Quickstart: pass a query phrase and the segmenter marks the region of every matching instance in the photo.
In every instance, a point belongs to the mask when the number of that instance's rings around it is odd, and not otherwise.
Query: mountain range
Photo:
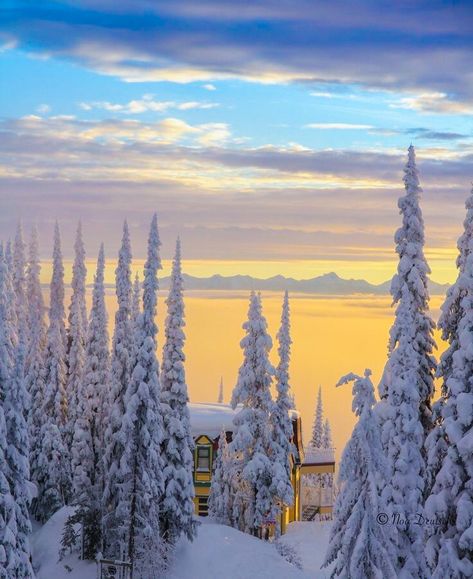
[[[255,290],[301,292],[311,294],[334,295],[368,294],[383,295],[389,295],[391,280],[378,284],[372,284],[362,279],[344,279],[333,272],[309,279],[299,280],[278,275],[267,279],[261,279],[245,275],[223,276],[217,274],[204,278],[196,277],[184,274],[185,288],[189,290]],[[429,292],[433,295],[441,295],[445,293],[449,286],[448,284],[440,284],[430,280],[429,285]],[[165,289],[169,288],[170,277],[160,279],[160,288]]]

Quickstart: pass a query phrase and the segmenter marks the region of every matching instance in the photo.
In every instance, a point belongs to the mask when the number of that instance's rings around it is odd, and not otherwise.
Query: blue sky
[[[415,144],[424,188],[424,204],[430,255],[444,275],[452,258],[473,173],[473,69],[471,65],[473,17],[472,2],[314,2],[309,0],[244,2],[91,0],[80,2],[7,2],[0,18],[0,152],[0,224],[8,236],[20,216],[27,227],[35,220],[46,237],[56,216],[64,226],[67,244],[79,214],[95,243],[102,238],[113,248],[118,241],[121,220],[128,215],[137,235],[137,254],[144,249],[140,232],[152,209],[159,211],[162,230],[171,237],[180,232],[193,260],[304,260],[327,263],[327,269],[343,270],[350,261],[361,276],[378,262],[392,262],[392,235],[397,223],[397,206],[406,147]]]

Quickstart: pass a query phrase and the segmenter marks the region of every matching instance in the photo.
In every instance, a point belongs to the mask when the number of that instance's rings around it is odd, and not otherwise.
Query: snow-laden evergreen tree
[[[38,466],[38,461],[41,450],[41,429],[44,419],[43,411],[44,399],[44,355],[46,344],[46,326],[44,316],[45,309],[40,282],[40,272],[41,268],[39,260],[37,229],[33,228],[30,241],[27,271],[27,292],[28,310],[27,314],[28,334],[28,347],[25,366],[26,382],[26,388],[30,398],[30,411],[28,417],[28,423],[30,454],[30,470],[32,483],[37,484]]]
[[[431,354],[435,346],[433,335],[434,324],[429,314],[428,275],[430,271],[423,252],[424,240],[424,226],[419,202],[420,188],[413,146],[409,150],[404,179],[405,193],[398,203],[402,217],[402,225],[395,234],[396,250],[399,256],[398,270],[392,281],[391,288],[393,303],[397,304],[394,323],[390,332],[389,359],[379,388],[381,401],[377,408],[382,427],[382,440],[387,456],[387,478],[383,496],[394,514],[407,523],[397,525],[399,571],[403,577],[422,578],[427,574],[423,550],[423,528],[413,523],[423,511],[423,496],[425,489],[426,464],[424,447],[426,435],[431,427],[431,417],[430,402],[434,387],[435,358]]]
[[[224,402],[224,389],[223,378],[222,376],[220,382],[219,386],[218,397],[217,402],[221,404]]]
[[[6,454],[9,471],[7,476],[10,480],[10,486],[16,505],[16,546],[18,557],[17,565],[12,576],[26,579],[35,577],[31,563],[29,539],[32,530],[29,513],[32,496],[32,488],[30,480],[28,424],[26,418],[29,405],[29,397],[26,390],[24,373],[26,349],[24,342],[26,336],[20,332],[20,337],[14,353],[15,357],[12,376],[5,397],[5,415],[8,445]]]
[[[103,243],[100,248],[97,264],[97,269],[94,281],[93,298],[86,345],[85,367],[79,391],[77,413],[71,453],[73,500],[80,508],[83,530],[84,553],[86,558],[93,558],[100,549],[100,510],[103,485],[101,463],[104,433],[103,403],[107,395],[110,378],[109,339],[107,326],[108,320],[105,302],[104,276],[105,262]]]
[[[123,233],[121,247],[119,251],[117,267],[115,271],[115,284],[118,307],[115,316],[115,325],[112,343],[110,388],[107,405],[104,409],[106,420],[104,462],[104,482],[103,507],[104,517],[102,523],[104,531],[104,549],[106,555],[115,556],[119,554],[117,531],[118,523],[115,518],[118,501],[119,488],[117,476],[126,441],[121,438],[121,430],[125,407],[124,397],[131,377],[132,363],[133,337],[131,315],[132,299],[131,265],[132,259],[131,246],[128,226],[125,220],[123,227]]]
[[[461,266],[461,273],[456,285],[461,298],[459,304],[460,317],[458,322],[456,348],[451,357],[451,363],[446,384],[446,392],[445,401],[442,409],[443,425],[448,446],[425,508],[427,517],[439,522],[429,538],[427,546],[427,559],[433,570],[432,578],[437,579],[448,577],[454,579],[465,579],[473,576],[473,387],[471,378],[473,370],[473,239],[470,235],[465,253],[466,259]]]
[[[12,278],[14,293],[15,313],[17,322],[18,336],[25,334],[26,337],[23,343],[27,346],[27,320],[28,304],[26,288],[26,245],[24,241],[21,221],[18,225],[14,241],[13,250],[13,263]]]
[[[183,350],[185,339],[184,329],[185,324],[184,317],[183,282],[181,263],[181,246],[178,238],[172,269],[169,293],[167,300],[167,316],[165,324],[165,336],[161,372],[161,402],[164,430],[162,449],[162,458],[164,465],[164,492],[160,508],[161,530],[164,539],[173,546],[181,535],[185,535],[190,541],[196,536],[196,521],[194,517],[193,449],[194,445],[191,433],[187,386],[185,376],[185,356]]]
[[[32,511],[37,520],[44,522],[58,509],[66,503],[70,489],[70,471],[69,454],[62,437],[67,418],[67,402],[65,392],[67,369],[65,359],[64,293],[63,279],[64,275],[58,225],[56,223],[54,240],[53,261],[53,271],[50,292],[49,326],[47,332],[44,368],[44,393],[42,409],[43,416],[40,432],[41,447],[32,477],[38,487],[38,494],[32,505]]]
[[[292,505],[294,500],[294,494],[291,482],[291,469],[290,456],[293,449],[292,440],[293,431],[291,418],[289,414],[291,407],[291,401],[289,396],[290,388],[289,366],[290,362],[290,350],[292,342],[290,335],[290,312],[288,292],[286,290],[283,302],[280,328],[277,335],[279,360],[275,375],[277,396],[272,409],[270,417],[271,443],[271,459],[273,468],[271,490],[273,496],[275,520],[279,522],[280,515],[283,505]],[[278,523],[275,528],[279,529]]]
[[[248,319],[243,325],[246,334],[240,343],[243,353],[244,359],[239,371],[238,380],[233,392],[231,404],[234,410],[240,403],[242,407],[234,418],[234,435],[231,445],[231,451],[239,461],[241,483],[233,499],[234,512],[233,517],[238,523],[239,529],[257,535],[272,512],[273,506],[271,489],[273,472],[271,459],[272,445],[268,424],[273,402],[271,396],[270,387],[275,370],[269,361],[268,355],[273,343],[267,331],[267,324],[262,312],[261,296],[251,292]]]
[[[143,298],[143,311],[140,315],[135,334],[136,357],[131,379],[125,394],[125,409],[120,436],[125,445],[123,454],[119,462],[118,482],[119,494],[119,501],[116,512],[116,518],[120,525],[119,531],[121,554],[131,561],[134,569],[134,577],[150,579],[162,576],[162,541],[159,533],[160,529],[159,510],[164,489],[163,464],[161,456],[161,445],[163,441],[163,423],[160,405],[160,387],[158,363],[156,354],[157,338],[156,314],[158,283],[158,271],[161,267],[159,252],[160,243],[156,215],[153,215],[148,242],[148,254],[144,269]]]
[[[50,319],[57,320],[59,330],[63,343],[63,348],[66,349],[67,341],[65,324],[64,287],[64,271],[59,224],[56,221],[54,232],[53,259],[53,272],[50,287]]]
[[[327,418],[324,423],[324,427],[322,441],[322,448],[325,449],[329,449],[333,448],[331,429],[330,424],[328,418]]]
[[[353,382],[353,411],[359,419],[343,452],[339,475],[340,491],[334,509],[334,521],[331,531],[328,549],[323,566],[334,564],[331,577],[342,577],[348,579],[394,579],[398,577],[395,565],[396,552],[390,534],[395,529],[395,525],[383,526],[383,522],[389,522],[389,510],[380,495],[383,483],[382,476],[385,471],[385,460],[380,439],[379,425],[373,409],[375,403],[374,390],[370,377],[371,371],[365,369],[364,378],[351,373],[341,378],[337,386]],[[388,519],[379,519],[384,516]]]
[[[136,272],[134,281],[133,285],[132,306],[131,318],[133,327],[135,327],[141,312],[141,302],[142,298],[141,291],[141,284],[138,272]]]
[[[311,446],[315,448],[322,448],[323,428],[324,424],[323,417],[323,407],[321,386],[319,386],[317,400],[312,431],[312,437],[310,443]]]
[[[213,461],[213,470],[208,504],[209,510],[209,516],[216,522],[220,524],[230,525],[231,521],[231,486],[229,478],[230,472],[229,466],[230,464],[230,458],[225,429],[223,427],[219,437],[218,445],[218,449]]]
[[[446,298],[441,308],[441,314],[437,325],[441,332],[442,337],[449,345],[440,358],[437,370],[437,375],[442,381],[440,398],[433,405],[433,420],[434,426],[426,441],[427,455],[427,466],[426,495],[430,493],[447,451],[447,442],[443,422],[443,410],[448,394],[447,382],[451,374],[454,354],[458,349],[459,345],[458,327],[462,313],[461,301],[465,294],[465,290],[462,286],[462,277],[469,250],[470,241],[473,237],[473,187],[470,194],[465,203],[466,213],[464,224],[464,230],[457,243],[458,253],[456,264],[458,273],[456,282],[447,290]],[[438,533],[441,529],[441,525],[436,525],[428,528],[429,532]]]
[[[22,577],[29,579],[34,577],[30,561],[29,535],[31,531],[28,509],[31,497],[31,488],[29,482],[28,435],[26,419],[26,413],[28,402],[24,379],[25,347],[24,343],[25,333],[18,341],[15,292],[13,278],[15,267],[12,259],[9,267],[2,253],[0,257],[0,571],[3,577]]]
[[[75,256],[72,271],[72,294],[68,319],[69,324],[68,333],[66,398],[68,406],[67,421],[64,440],[67,447],[71,448],[76,422],[78,418],[79,392],[83,376],[85,355],[85,343],[87,327],[87,319],[85,297],[86,299],[86,279],[87,271],[85,261],[85,250],[82,235],[82,227],[80,221],[77,228],[74,248]]]

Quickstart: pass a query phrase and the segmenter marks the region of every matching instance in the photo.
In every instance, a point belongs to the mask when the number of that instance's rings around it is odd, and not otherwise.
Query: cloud
[[[189,101],[180,103],[172,101],[156,101],[152,95],[145,95],[140,99],[135,99],[123,104],[106,101],[83,102],[79,104],[80,108],[87,111],[94,109],[99,109],[111,112],[132,115],[140,114],[148,112],[153,112],[164,113],[171,109],[179,110],[210,109],[218,107],[219,103],[210,103],[194,101]]]
[[[205,84],[201,87],[204,88],[206,90],[211,91],[215,91],[216,89],[215,85],[211,84],[212,83],[208,83],[206,84]]]
[[[439,92],[433,93],[424,93],[409,97],[402,98],[388,105],[392,108],[408,109],[423,112],[446,114],[462,114],[473,115],[473,101],[461,102],[455,101],[452,97],[445,93]]]
[[[37,108],[36,110],[38,113],[45,114],[50,112],[51,111],[51,107],[47,104],[40,104]]]
[[[128,81],[211,82],[218,79],[241,78],[257,82],[288,82],[358,84],[367,87],[410,94],[399,106],[449,113],[453,111],[469,114],[473,101],[473,77],[467,73],[471,64],[473,8],[468,0],[448,4],[439,0],[410,2],[408,6],[384,2],[382,8],[373,0],[342,0],[336,3],[322,2],[315,6],[312,0],[269,0],[252,5],[208,0],[198,3],[188,0],[174,2],[141,0],[120,2],[101,0],[59,6],[51,0],[33,5],[17,0],[17,4],[3,10],[1,26],[5,32],[16,39],[19,47],[34,53],[71,59],[104,74],[114,75]]]
[[[361,124],[341,123],[312,123],[304,126],[307,128],[323,130],[368,130],[375,128],[371,125]]]

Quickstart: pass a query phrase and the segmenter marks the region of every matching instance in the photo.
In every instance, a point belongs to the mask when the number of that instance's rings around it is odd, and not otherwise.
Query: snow
[[[273,545],[229,527],[212,523],[207,519],[201,518],[197,538],[191,543],[186,539],[181,539],[176,550],[173,564],[167,579],[255,579],[324,579],[329,577],[330,569],[320,570],[327,546],[331,522],[300,522],[289,524],[287,533],[279,540],[293,547],[300,556],[303,564],[303,571],[288,563],[277,553]],[[75,555],[69,555],[59,562],[58,557],[62,532],[65,521],[74,509],[70,507],[64,507],[53,515],[45,525],[36,527],[31,540],[34,566],[39,579],[96,579],[97,568],[95,563],[78,560]]]
[[[321,569],[329,540],[330,532],[332,525],[331,521],[323,522],[295,522],[288,525],[286,533],[278,540],[294,548],[301,558],[302,565],[305,573],[313,579],[324,579],[330,577],[332,567]]]
[[[204,434],[214,438],[218,437],[223,427],[226,432],[233,432],[234,428],[233,421],[234,416],[242,409],[238,405],[235,410],[228,404],[214,403],[189,403],[188,407],[190,412],[191,424],[191,429],[193,437]],[[300,413],[296,409],[292,409],[288,412],[291,419],[296,419],[300,417]]]
[[[67,518],[76,510],[72,507],[64,507],[59,510],[48,520],[46,524],[35,529],[31,538],[31,544],[33,560],[33,565],[35,569],[37,579],[64,579],[65,576],[69,579],[96,579],[97,572],[95,562],[81,561],[77,559],[75,555],[66,556],[62,561],[59,561],[59,555],[60,544],[63,528]]]
[[[234,431],[233,418],[240,411],[240,406],[233,410],[230,405],[215,403],[190,403],[188,406],[190,411],[191,431],[194,437],[200,435],[205,434],[211,437],[215,438],[220,434],[222,427],[227,431]]]

